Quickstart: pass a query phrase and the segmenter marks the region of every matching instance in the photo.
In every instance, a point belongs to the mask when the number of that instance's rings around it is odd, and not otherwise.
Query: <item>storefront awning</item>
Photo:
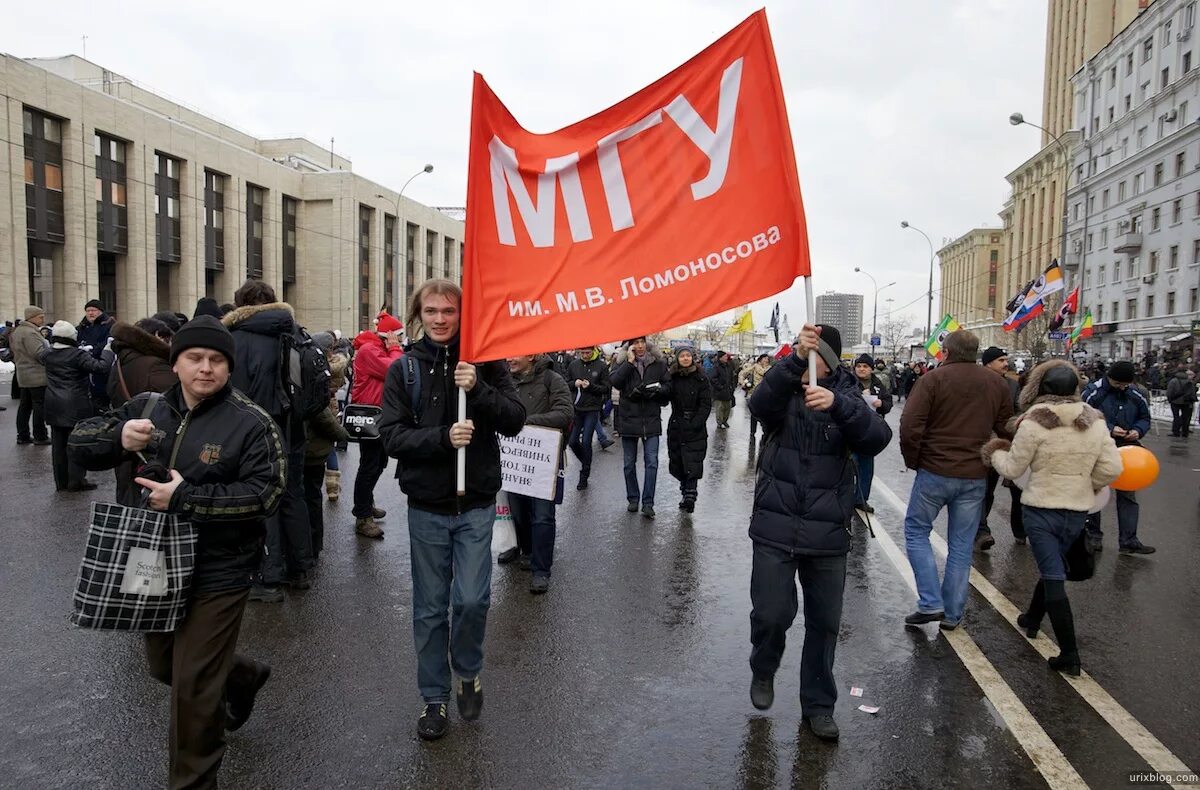
[[[1192,337],[1191,332],[1185,332],[1165,339],[1165,342],[1170,343],[1176,343]]]

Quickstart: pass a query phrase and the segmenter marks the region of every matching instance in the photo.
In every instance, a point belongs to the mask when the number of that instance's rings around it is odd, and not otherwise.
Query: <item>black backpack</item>
[[[284,382],[292,408],[302,419],[309,419],[317,415],[324,409],[328,408],[331,396],[331,384],[332,376],[327,358],[305,330],[301,328],[293,335],[282,335],[282,357],[280,369],[285,378]]]

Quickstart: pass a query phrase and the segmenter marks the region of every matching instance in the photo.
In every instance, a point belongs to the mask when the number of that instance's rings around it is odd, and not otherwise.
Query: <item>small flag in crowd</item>
[[[1073,329],[1067,341],[1068,350],[1078,340],[1093,337],[1093,318],[1090,309],[1084,313],[1082,321]]]
[[[779,303],[776,302],[772,312],[768,328],[772,329],[774,333],[775,342],[779,344],[780,330],[780,312]]]
[[[1062,290],[1064,286],[1058,261],[1054,260],[1040,276],[1029,286],[1021,303],[1004,322],[1003,331],[1012,331],[1018,329],[1031,320],[1044,312],[1044,297]]]
[[[1064,325],[1068,317],[1078,312],[1079,289],[1077,286],[1065,299],[1054,317],[1049,324],[1049,331],[1057,331]]]
[[[737,321],[726,331],[726,335],[739,334],[754,331],[754,326],[752,313],[748,308]]]
[[[960,329],[960,324],[950,314],[946,314],[939,324],[934,329],[931,336],[924,346],[930,355],[940,360],[944,355],[944,344],[948,335]]]

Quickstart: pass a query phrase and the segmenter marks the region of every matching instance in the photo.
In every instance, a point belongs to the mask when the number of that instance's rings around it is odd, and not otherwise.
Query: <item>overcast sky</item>
[[[25,4],[0,27],[0,50],[21,57],[81,54],[86,33],[88,59],[261,138],[303,135],[352,159],[354,171],[396,189],[428,161],[436,170],[415,180],[405,195],[432,205],[464,205],[472,70],[479,70],[525,128],[542,133],[561,128],[630,95],[685,61],[762,6],[761,1],[557,2],[289,2],[105,3],[67,1]],[[924,325],[929,250],[922,236],[898,225],[903,218],[927,232],[936,246],[977,226],[995,226],[1008,190],[1004,176],[1038,150],[1037,130],[1007,124],[1008,114],[1019,110],[1033,121],[1041,116],[1046,0],[817,0],[768,4],[767,9],[788,107],[807,215],[816,289],[866,293],[866,326],[869,330],[872,288],[856,265],[872,273],[880,284],[898,281],[879,297],[881,322],[891,295],[895,312]],[[805,313],[799,284],[780,298],[796,329]],[[772,300],[755,306],[757,324],[765,324]]]

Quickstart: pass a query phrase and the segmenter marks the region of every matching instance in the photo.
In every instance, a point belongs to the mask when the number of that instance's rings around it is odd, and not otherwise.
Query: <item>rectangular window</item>
[[[1185,126],[1189,123],[1188,108],[1188,101],[1184,101],[1180,103],[1178,111],[1178,118],[1181,128]]]
[[[1153,52],[1153,36],[1145,40],[1142,45],[1142,63],[1148,62],[1151,60]]]
[[[359,268],[359,331],[369,330],[374,313],[371,308],[370,297],[370,275],[371,271],[370,244],[374,210],[366,205],[360,205],[359,216],[359,254],[358,258]]]
[[[1088,214],[1091,215],[1095,213],[1095,196],[1093,195],[1088,197]]]
[[[384,302],[394,311],[396,303],[395,285],[396,281],[396,250],[398,245],[396,237],[397,227],[397,221],[396,217],[385,214],[384,243],[384,287],[385,291]]]
[[[1169,19],[1164,22],[1162,37],[1162,44],[1164,48],[1170,46],[1172,39],[1172,21]]]
[[[1098,277],[1097,281],[1100,285],[1105,283],[1106,267],[1101,265],[1098,269]]]
[[[1192,2],[1186,6],[1184,18],[1184,28],[1189,30],[1194,26],[1195,18],[1196,3]]]
[[[1189,312],[1196,312],[1198,308],[1198,288],[1191,288],[1189,294]]]
[[[1159,207],[1155,207],[1151,213],[1151,231],[1156,231],[1160,229],[1160,225],[1161,211]]]
[[[1182,199],[1178,199],[1172,202],[1172,224],[1176,224],[1180,222],[1182,217]]]
[[[1173,315],[1175,311],[1175,302],[1176,296],[1175,292],[1169,292],[1167,295],[1167,306],[1166,315]]]
[[[1100,236],[1100,246],[1102,249],[1107,247],[1108,243],[1108,236],[1107,227],[1101,229]]]
[[[224,244],[224,197],[226,176],[206,169],[205,177],[205,268],[215,271],[223,271],[225,265]],[[217,280],[214,275],[213,282]]]
[[[1132,75],[1133,71],[1134,63],[1134,54],[1131,52],[1126,55],[1126,67],[1125,72],[1126,76]]]
[[[1186,151],[1180,151],[1175,158],[1175,177],[1177,178],[1182,176],[1186,163]]]
[[[1200,239],[1196,239],[1193,243],[1193,248],[1192,265],[1200,264]]]
[[[263,273],[264,208],[266,201],[265,188],[246,183],[246,247],[247,277],[251,279],[262,279]]]
[[[426,271],[427,279],[431,279],[435,277],[435,256],[437,245],[437,234],[427,229],[426,232]]]
[[[1169,269],[1173,270],[1178,268],[1179,256],[1179,245],[1172,245],[1169,249],[1169,257],[1168,255]]]
[[[415,291],[416,283],[416,261],[415,257],[418,226],[411,223],[406,223],[405,260],[406,272],[405,270],[406,293],[411,296]]]
[[[26,235],[30,240],[57,243],[65,242],[65,223],[62,166],[62,121],[26,106],[23,110],[24,175],[26,208]]]
[[[1109,72],[1109,89],[1113,88],[1116,84],[1117,74],[1117,66],[1112,66]]]
[[[1127,182],[1123,181],[1118,184],[1118,201],[1124,201],[1126,198],[1126,183]]]
[[[1164,163],[1160,162],[1153,167],[1153,185],[1157,187],[1162,185],[1164,176]]]
[[[1153,294],[1147,294],[1146,299],[1146,318],[1153,318],[1155,314],[1154,308],[1155,304],[1155,298]]]
[[[1110,201],[1110,191],[1106,189],[1102,191],[1102,196],[1101,205],[1102,209],[1108,209]]]
[[[1124,112],[1127,113],[1131,111],[1132,98],[1132,94],[1126,94],[1124,97]]]
[[[1141,213],[1131,216],[1130,229],[1131,233],[1142,233],[1142,217]]]
[[[1137,299],[1128,299],[1126,303],[1126,320],[1132,320],[1137,318]]]
[[[285,195],[282,199],[282,213],[283,235],[282,252],[283,282],[288,285],[297,282],[297,225],[298,201]]]
[[[1168,86],[1169,82],[1169,67],[1161,69],[1160,82],[1160,89],[1164,89]]]
[[[1119,320],[1119,302],[1113,301],[1111,304],[1112,320]]]
[[[1104,311],[1103,304],[1097,305],[1097,309],[1095,318],[1096,322],[1103,322],[1103,317]]]
[[[452,270],[454,258],[454,240],[449,237],[443,237],[443,258],[442,256],[444,276],[452,281],[456,279]]]
[[[1141,194],[1143,182],[1143,173],[1138,173],[1134,175],[1133,186],[1133,196],[1137,196]]]
[[[1182,65],[1182,71],[1186,73],[1190,72],[1191,68],[1192,53],[1188,51],[1183,54]]]
[[[126,143],[96,130],[94,135],[95,163],[98,196],[97,203],[97,249],[101,252],[124,254],[128,252],[128,221],[126,193]]]
[[[1139,103],[1145,102],[1149,95],[1151,82],[1148,80],[1141,84],[1139,91]]]
[[[1121,278],[1121,266],[1120,261],[1115,261],[1113,268],[1113,283],[1120,282]]]
[[[155,170],[155,223],[157,262],[167,264],[177,264],[181,262],[181,222],[179,214],[180,184],[180,161],[160,152],[154,152]]]
[[[1155,250],[1150,252],[1149,258],[1148,271],[1147,273],[1152,275],[1157,273],[1159,258],[1159,251]]]
[[[1094,246],[1093,244],[1094,238],[1094,234],[1089,233],[1087,236],[1086,250],[1089,252],[1093,251]]]

